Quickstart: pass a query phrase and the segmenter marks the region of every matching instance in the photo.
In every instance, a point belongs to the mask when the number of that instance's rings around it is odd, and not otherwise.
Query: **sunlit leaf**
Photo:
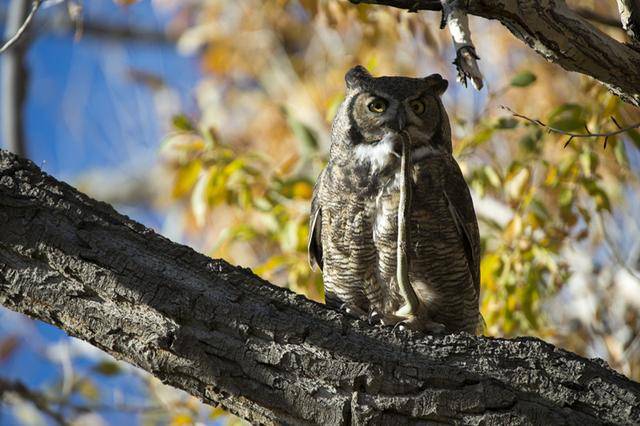
[[[623,140],[613,137],[609,137],[609,143],[614,146],[614,154],[617,161],[620,165],[624,166],[628,166],[628,158],[625,144]]]
[[[171,419],[170,425],[173,426],[190,426],[194,425],[194,420],[190,414],[184,413],[179,413],[174,415]]]
[[[210,420],[214,420],[218,418],[227,414],[225,410],[221,407],[219,406],[212,409],[209,415]]]
[[[499,176],[493,167],[486,165],[483,169],[484,173],[488,180],[491,185],[497,188],[497,187],[501,186],[501,180]]]
[[[202,163],[199,161],[193,161],[183,167],[178,169],[175,176],[172,194],[173,198],[179,198],[190,193],[194,186],[202,169]]]
[[[516,87],[526,87],[534,83],[537,79],[536,75],[529,71],[522,71],[517,74],[512,78],[510,82],[511,86]]]

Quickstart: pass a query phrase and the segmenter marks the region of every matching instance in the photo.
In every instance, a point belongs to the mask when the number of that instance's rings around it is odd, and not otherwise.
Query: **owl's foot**
[[[340,307],[340,309],[349,315],[358,319],[368,319],[368,316],[366,312],[357,306],[352,304],[347,303],[343,303]]]
[[[379,312],[374,309],[371,309],[368,315],[368,322],[370,325],[374,325],[382,322],[382,316]]]
[[[398,320],[395,316],[386,315],[380,312],[375,309],[371,309],[368,315],[368,321],[370,325],[381,324],[386,326],[390,326],[396,324]]]
[[[393,330],[399,329],[400,330],[409,329],[427,334],[445,334],[447,330],[443,324],[420,317],[412,316],[398,322],[394,326]]]

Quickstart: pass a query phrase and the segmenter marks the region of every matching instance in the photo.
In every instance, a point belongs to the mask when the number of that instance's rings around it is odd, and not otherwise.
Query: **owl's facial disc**
[[[362,137],[354,147],[354,153],[356,161],[370,165],[372,172],[392,172],[398,168],[404,134],[408,133],[410,138],[413,161],[418,161],[429,155],[440,153],[444,149],[434,141],[434,135],[441,124],[440,111],[437,98],[428,92],[397,99],[385,93],[376,93],[362,92],[355,95],[353,104],[352,125],[356,127]]]

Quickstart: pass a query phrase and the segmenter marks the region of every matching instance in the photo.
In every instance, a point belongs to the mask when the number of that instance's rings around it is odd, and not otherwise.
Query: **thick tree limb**
[[[421,337],[409,332],[396,336],[387,328],[371,326],[263,281],[249,271],[207,257],[168,240],[41,172],[33,163],[0,150],[0,304],[52,324],[146,370],[167,383],[180,388],[211,404],[218,404],[255,423],[394,424],[448,422],[503,424],[589,424],[610,423],[637,424],[640,420],[640,385],[609,369],[604,363],[579,357],[533,338],[493,339],[460,334],[441,337]]]
[[[600,31],[575,11],[569,9],[564,0],[475,0],[466,2],[466,13],[482,17],[498,20],[518,38],[548,60],[561,66],[566,70],[579,72],[592,77],[606,85],[611,91],[625,101],[640,107],[640,52],[629,45],[619,42]],[[431,0],[358,0],[359,3],[377,4],[413,10],[433,10]]]

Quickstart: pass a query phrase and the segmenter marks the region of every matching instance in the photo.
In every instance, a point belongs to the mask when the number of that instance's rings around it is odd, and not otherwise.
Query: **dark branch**
[[[6,393],[14,393],[24,400],[32,403],[38,410],[47,415],[57,423],[62,426],[67,425],[63,415],[52,409],[43,395],[26,387],[24,384],[18,381],[11,381],[0,377],[0,402]]]
[[[625,101],[640,107],[640,50],[619,42],[600,31],[577,12],[568,8],[564,1],[514,0],[475,0],[464,2],[466,13],[481,17],[498,20],[517,37],[549,61],[557,64],[569,71],[576,71],[592,77],[606,85],[611,91]],[[435,1],[387,0],[358,0],[357,3],[365,3],[389,6],[415,11],[420,10],[440,10]],[[637,4],[639,0],[618,0],[624,2]]]
[[[640,0],[617,0],[618,7],[620,14],[622,26],[627,33],[632,42],[636,44],[640,42]]]
[[[441,0],[348,0],[354,4],[370,4],[394,7],[411,11],[427,10],[436,11],[442,10]]]
[[[578,15],[591,21],[599,24],[611,27],[616,28],[622,29],[622,25],[620,21],[617,17],[609,16],[602,15],[588,8],[576,8],[575,10]]]
[[[547,424],[639,423],[640,419],[640,385],[609,369],[604,363],[579,357],[534,338],[494,339],[461,334],[440,337],[422,336],[407,331],[395,335],[388,328],[366,324],[259,279],[249,271],[204,256],[168,240],[41,172],[33,163],[0,150],[0,304],[52,324],[154,374],[164,382],[180,388],[210,404],[222,404],[227,410],[258,424],[406,424],[412,421],[503,424],[524,423]]]

